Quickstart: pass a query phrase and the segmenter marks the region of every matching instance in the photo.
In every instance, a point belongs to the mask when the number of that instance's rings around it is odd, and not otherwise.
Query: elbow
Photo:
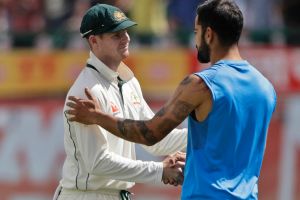
[[[158,130],[161,129],[154,124],[150,125],[152,124],[149,122],[150,124],[144,122],[146,121],[140,121],[142,122],[138,123],[139,129],[137,132],[137,136],[138,134],[140,138],[139,139],[143,142],[139,142],[147,146],[151,146],[157,143],[163,139],[169,132],[168,130]]]
[[[145,140],[144,143],[144,145],[148,146],[152,146],[156,144],[158,141],[154,140],[156,141],[152,140]]]
[[[86,170],[89,174],[99,176],[104,176],[102,175],[106,174],[107,170],[110,169],[108,165],[108,160],[111,160],[111,155],[107,152],[105,151],[99,154],[102,154],[99,156],[93,155],[93,157],[89,157],[89,159],[86,158],[84,161],[84,163]]]
[[[153,132],[145,134],[144,134],[143,141],[144,141],[143,144],[147,146],[152,146],[156,144],[157,143],[163,139],[160,137],[155,136],[158,135]]]

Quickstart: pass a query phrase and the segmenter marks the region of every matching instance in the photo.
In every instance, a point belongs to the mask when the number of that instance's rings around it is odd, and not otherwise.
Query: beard
[[[206,42],[205,42],[204,38],[200,39],[203,41],[201,41],[201,45],[199,48],[196,44],[197,52],[197,58],[200,63],[206,63],[210,62],[210,48]]]

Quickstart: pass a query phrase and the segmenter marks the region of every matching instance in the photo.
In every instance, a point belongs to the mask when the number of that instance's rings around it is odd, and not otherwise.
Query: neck
[[[103,59],[99,58],[104,64],[112,70],[116,72],[118,68],[119,64],[120,66],[121,61],[116,61],[108,59]]]
[[[122,60],[120,59],[112,58],[112,57],[101,54],[100,53],[96,51],[92,51],[95,57],[96,57],[104,63],[107,67],[116,72],[117,72],[119,66]]]
[[[239,50],[237,45],[233,45],[229,47],[220,47],[215,50],[212,50],[211,53],[211,64],[213,64],[219,61],[220,60],[242,60],[241,56],[240,55]]]

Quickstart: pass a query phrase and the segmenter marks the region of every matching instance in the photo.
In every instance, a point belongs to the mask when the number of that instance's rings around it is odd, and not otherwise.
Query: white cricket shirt
[[[114,189],[118,190],[131,188],[135,182],[142,183],[161,183],[163,168],[162,162],[148,162],[136,160],[135,144],[117,137],[97,125],[86,125],[75,122],[69,122],[64,112],[64,143],[66,154],[66,158],[63,168],[63,176],[60,183],[63,188],[81,190],[93,190]],[[153,117],[153,113],[143,98],[140,86],[130,69],[122,62],[118,69],[118,72],[114,72],[103,63],[90,51],[90,57],[86,62],[95,67],[99,72],[91,68],[85,67],[80,74],[67,94],[67,99],[69,95],[85,98],[84,87],[90,88],[92,92],[98,99],[101,105],[102,110],[117,117],[139,120],[149,119]],[[166,155],[180,151],[185,151],[187,139],[187,129],[176,129],[160,142],[150,147],[142,145],[147,151],[155,155]],[[123,80],[127,81],[123,86],[123,101],[117,84],[117,76],[120,76]],[[68,108],[65,104],[64,110]]]

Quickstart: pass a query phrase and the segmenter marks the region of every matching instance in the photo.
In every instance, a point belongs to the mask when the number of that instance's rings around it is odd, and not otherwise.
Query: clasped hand
[[[177,153],[167,156],[163,161],[163,173],[162,180],[164,184],[168,184],[176,186],[178,185],[182,185],[184,178],[183,171],[184,173],[184,168],[185,164],[186,154],[182,152],[175,152]]]

